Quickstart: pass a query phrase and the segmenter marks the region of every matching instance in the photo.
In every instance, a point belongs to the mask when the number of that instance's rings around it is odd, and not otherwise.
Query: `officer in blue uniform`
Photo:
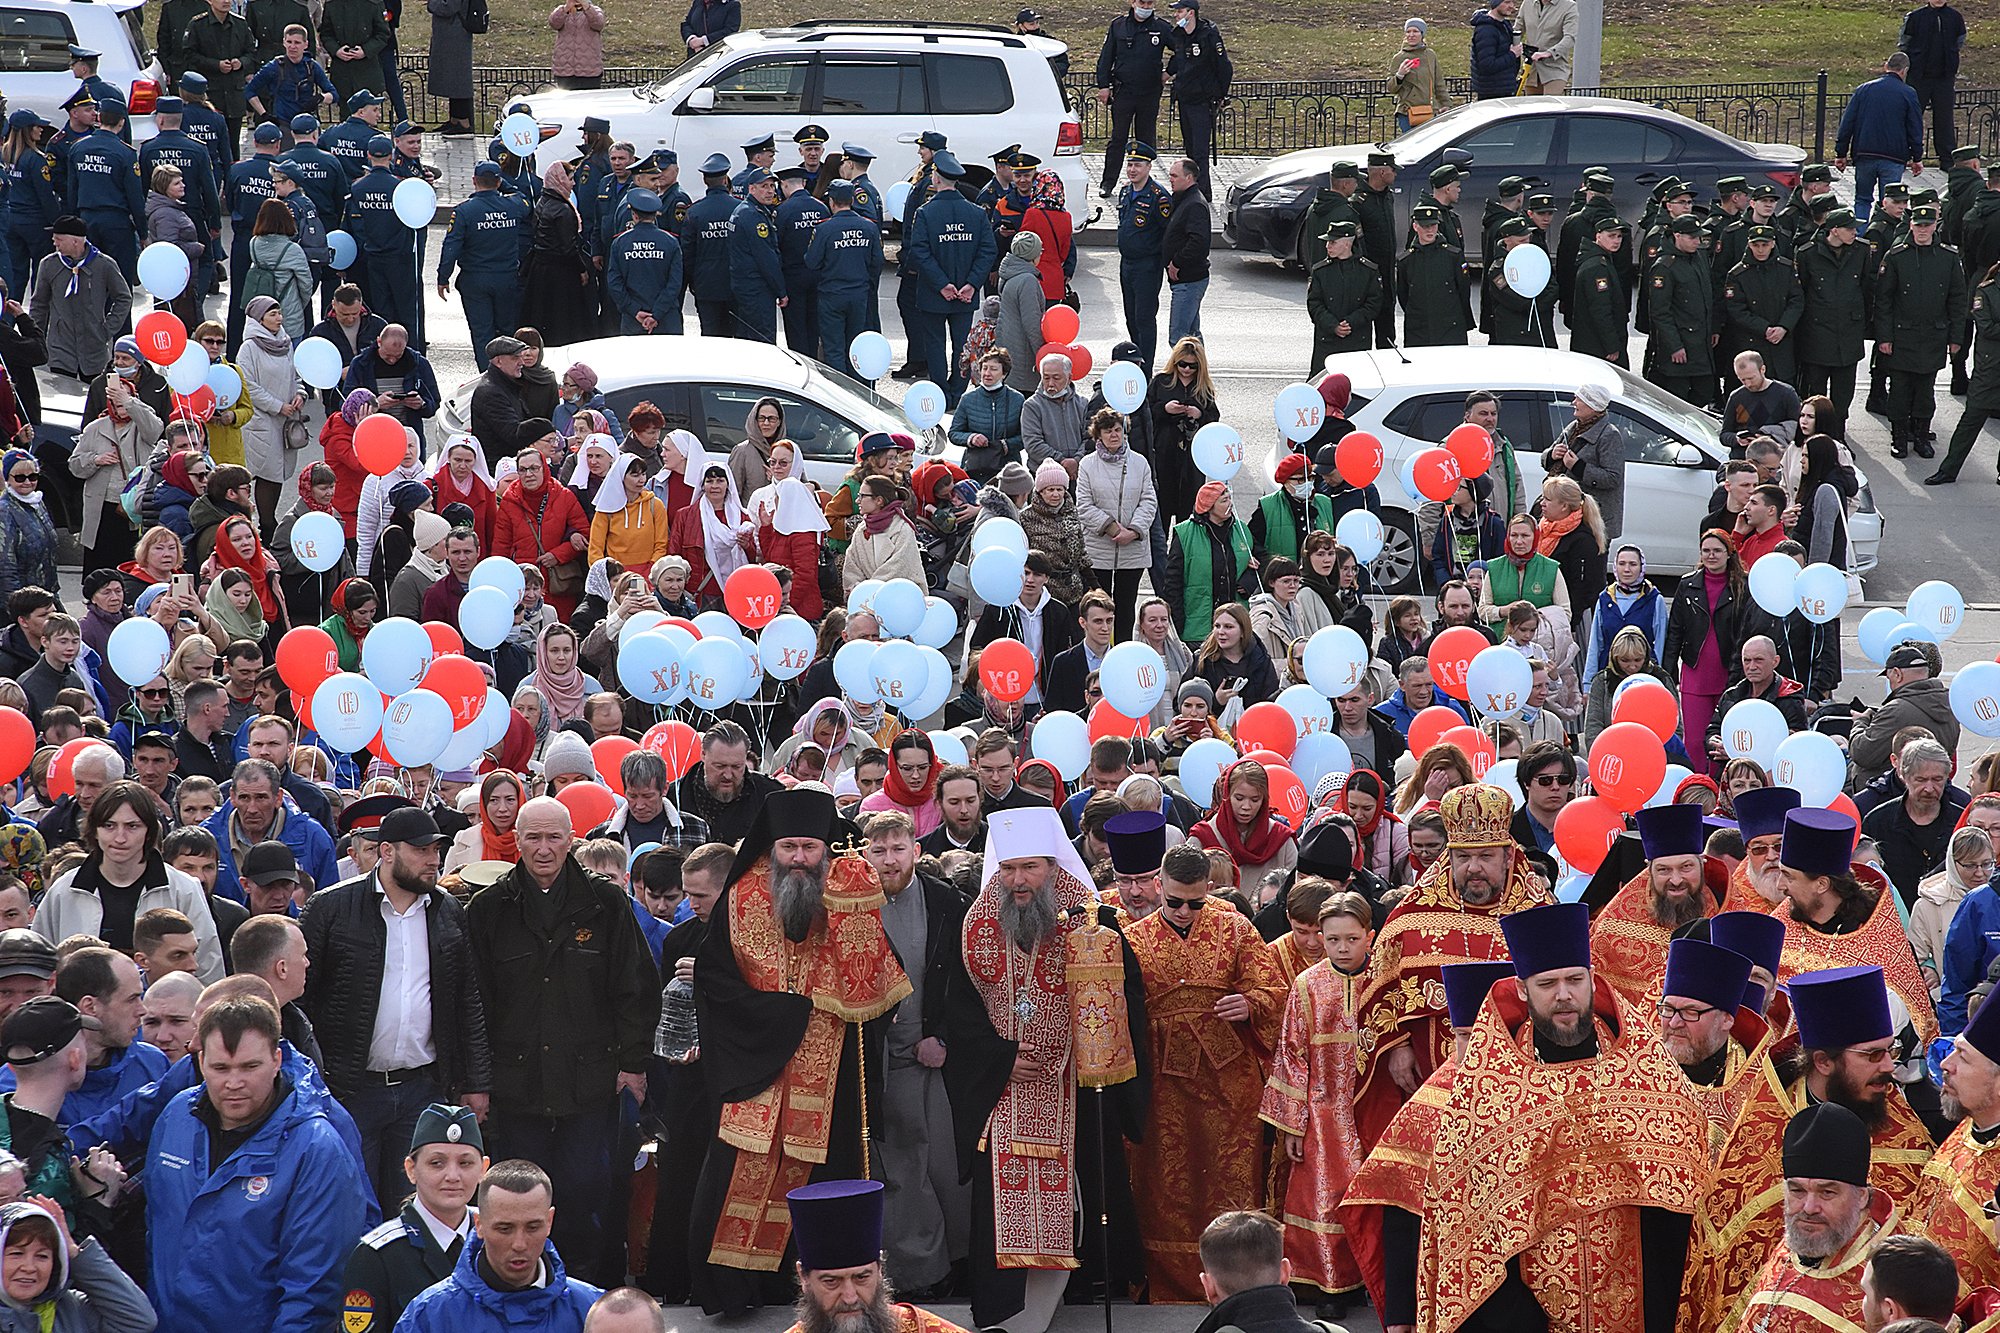
[[[777,181],[764,167],[754,167],[741,179],[748,197],[734,210],[728,246],[734,336],[776,345],[777,312],[788,302],[777,238],[776,199]]]
[[[295,226],[294,240],[305,254],[312,269],[315,285],[326,296],[321,308],[328,307],[335,282],[331,262],[331,249],[326,227],[304,186],[303,172],[298,164],[286,161],[281,157],[273,164],[273,181],[277,198],[286,205]]]
[[[682,312],[683,274],[682,248],[676,238],[658,225],[664,202],[652,190],[636,188],[627,192],[624,200],[630,205],[631,223],[613,240],[606,268],[607,294],[618,310],[620,334],[681,334],[684,328]]]
[[[630,172],[629,185],[609,207],[600,220],[601,232],[599,242],[607,254],[610,243],[630,224],[634,212],[628,197],[633,190],[646,189],[665,202],[664,181],[669,161],[678,162],[671,150],[661,150],[633,164]]]
[[[190,135],[185,128],[186,105],[180,97],[169,96],[158,99],[154,113],[157,134],[140,148],[138,155],[140,180],[149,184],[155,167],[168,164],[179,170],[188,185],[184,201],[190,216],[206,238],[219,235],[221,220],[220,198],[214,161],[208,146]],[[197,290],[205,293],[209,283],[198,279]],[[213,266],[204,253],[203,265]]]
[[[938,153],[932,164],[937,180],[936,193],[918,212],[904,244],[913,254],[918,274],[918,306],[925,361],[932,370],[932,378],[944,388],[948,407],[955,406],[967,383],[958,363],[987,274],[994,268],[996,246],[985,214],[956,187],[965,170],[949,151]],[[944,338],[949,327],[950,349],[947,355]]]
[[[659,223],[662,229],[678,237],[687,212],[693,201],[679,183],[680,171],[677,154],[673,149],[660,148],[652,154],[650,161],[658,172],[658,185],[651,187],[661,200]]]
[[[368,144],[380,131],[382,97],[363,88],[350,95],[346,103],[348,117],[332,130],[323,133],[318,145],[339,161],[346,172],[350,183],[360,179],[369,169]]]
[[[499,188],[505,193],[518,194],[532,205],[539,196],[542,188],[539,177],[534,172],[531,159],[521,157],[509,151],[502,140],[496,137],[489,142],[487,157],[501,168],[502,177]],[[397,126],[398,138],[403,132],[403,122]]]
[[[1126,180],[1117,197],[1120,285],[1128,336],[1139,348],[1148,372],[1154,366],[1158,335],[1158,309],[1165,264],[1162,240],[1172,201],[1171,193],[1150,176],[1152,164],[1158,154],[1152,145],[1136,141],[1131,147],[1126,165]]]
[[[831,184],[831,177],[824,169],[824,152],[830,136],[823,126],[810,123],[796,131],[793,140],[800,153],[806,189],[823,202],[825,201],[825,186]]]
[[[897,264],[898,284],[896,302],[906,336],[906,355],[904,364],[892,372],[893,378],[914,380],[938,377],[944,368],[934,368],[924,361],[926,345],[917,330],[925,320],[919,309],[918,294],[923,284],[910,249],[909,240],[914,217],[931,196],[932,166],[937,154],[949,146],[945,135],[933,130],[919,134],[916,146],[920,163],[906,179],[909,189],[898,219],[901,239]]]
[[[46,149],[51,161],[51,182],[59,197],[67,199],[69,192],[69,156],[77,144],[96,129],[98,118],[98,105],[87,88],[80,88],[60,105],[68,115],[67,122],[46,139]]]
[[[581,155],[570,164],[574,197],[584,235],[588,237],[596,226],[595,199],[598,185],[603,178],[610,174],[609,145],[610,126],[608,121],[599,116],[585,116],[578,127],[583,145],[601,141],[599,149]]]
[[[101,52],[72,44],[68,48],[71,59],[70,71],[79,81],[82,90],[88,93],[92,101],[101,106],[109,102],[125,103],[125,95],[100,77],[97,72]],[[130,143],[129,128],[121,127],[120,141]]]
[[[1004,219],[1000,210],[1002,201],[1014,187],[1015,177],[1012,164],[1015,155],[1021,151],[1021,144],[1011,144],[991,155],[993,177],[974,199],[975,204],[986,211],[995,234],[997,251],[1004,259],[1018,225],[1019,211]]]
[[[243,302],[237,299],[250,266],[250,241],[257,213],[264,201],[276,197],[275,166],[281,135],[276,124],[259,124],[252,133],[252,154],[231,167],[224,188],[223,204],[229,211],[231,226],[229,265],[228,337],[231,354],[240,343],[243,324]]]
[[[459,270],[458,286],[479,371],[487,369],[486,342],[519,326],[520,264],[528,249],[528,203],[519,195],[502,192],[500,165],[484,160],[473,168],[473,192],[455,207],[441,251],[436,280],[439,297],[448,298],[453,269]]]
[[[851,142],[843,142],[840,168],[843,178],[852,181],[855,187],[853,206],[855,210],[875,223],[879,228],[883,223],[883,201],[880,191],[867,173],[875,155],[864,146]]]
[[[775,136],[769,133],[753,136],[743,141],[741,147],[747,164],[731,178],[731,191],[740,199],[747,197],[747,188],[752,172],[760,169],[768,173],[772,171],[775,160]]]
[[[34,269],[52,249],[52,226],[63,211],[60,198],[50,181],[51,165],[48,155],[37,146],[25,147],[13,163],[6,167],[5,223],[7,236],[8,290],[18,296],[28,291]],[[52,131],[53,126],[30,109],[11,112],[5,125],[9,136],[30,126]]]
[[[145,233],[145,188],[139,177],[137,153],[117,136],[128,118],[123,102],[110,101],[99,104],[99,127],[71,148],[66,209],[84,218],[92,244],[116,262],[130,285],[137,282],[138,237]]]
[[[378,134],[367,143],[369,170],[351,188],[347,209],[348,230],[355,238],[365,263],[364,291],[372,311],[390,323],[401,323],[410,333],[412,345],[420,347],[421,292],[414,232],[397,217],[393,203],[394,188],[402,181],[391,168],[394,146],[388,136]]]
[[[878,282],[885,262],[879,227],[854,208],[855,186],[851,180],[832,181],[828,189],[829,216],[815,230],[803,262],[815,281],[823,361],[848,376],[855,374],[848,355],[852,341],[860,332],[877,327],[875,312]]]
[[[729,190],[729,159],[715,152],[702,162],[701,171],[706,192],[686,213],[681,233],[686,279],[694,301],[702,336],[735,337],[732,303],[730,248],[733,219],[738,204]]]
[[[310,113],[302,113],[292,118],[291,129],[294,139],[293,147],[282,154],[280,160],[297,167],[300,184],[310,199],[322,222],[330,230],[343,226],[344,207],[350,188],[350,179],[342,162],[319,145],[320,127],[318,119]]]
[[[783,310],[787,346],[793,351],[817,360],[821,358],[817,296],[814,273],[806,267],[805,258],[815,232],[828,216],[828,209],[806,188],[806,172],[802,166],[793,166],[776,173],[783,199],[777,210],[778,235],[781,264],[788,300]]]

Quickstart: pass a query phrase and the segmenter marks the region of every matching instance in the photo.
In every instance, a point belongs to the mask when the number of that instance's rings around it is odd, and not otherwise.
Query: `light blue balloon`
[[[345,363],[338,348],[326,338],[309,337],[297,345],[293,352],[294,368],[305,384],[317,389],[331,389],[337,385],[345,368]]]
[[[395,188],[392,195],[392,206],[396,216],[405,226],[415,230],[428,229],[435,217],[438,199],[434,187],[424,179],[413,177],[401,181]]]
[[[106,645],[106,655],[114,673],[128,686],[137,687],[161,675],[173,647],[166,629],[150,617],[132,617],[120,622],[112,631]]]
[[[312,694],[310,711],[314,729],[339,753],[353,753],[365,749],[381,729],[383,714],[382,692],[366,677],[357,673],[341,672],[324,681]]]
[[[1533,666],[1524,654],[1510,647],[1495,646],[1483,649],[1474,656],[1467,670],[1466,685],[1471,704],[1484,716],[1503,719],[1514,718],[1525,708],[1533,682]]]
[[[382,726],[384,747],[394,762],[406,768],[432,764],[451,742],[454,733],[452,708],[449,703],[433,691],[414,689],[395,697],[384,711]]]
[[[406,617],[392,617],[375,624],[362,643],[361,666],[368,679],[383,693],[395,698],[416,687],[427,673],[435,655],[434,644],[420,623]]]
[[[929,734],[936,760],[941,766],[968,765],[970,760],[964,740],[954,731],[938,730]]]
[[[1064,783],[1074,782],[1082,774],[1087,764],[1090,745],[1087,722],[1074,712],[1057,711],[1043,714],[1036,722],[1030,736],[1031,757],[1046,760],[1054,766]]]
[[[911,637],[922,646],[941,649],[956,637],[959,626],[956,611],[948,601],[936,596],[927,596],[925,613],[919,626]]]
[[[1591,882],[1592,877],[1572,868],[1560,878],[1553,890],[1558,903],[1572,903],[1580,901],[1584,892]],[[1524,245],[1516,248],[1513,254],[1526,250],[1539,250],[1538,246]]]
[[[889,185],[883,193],[884,217],[900,221],[912,189],[911,183],[906,180],[899,180]]]
[[[1296,443],[1306,441],[1316,434],[1324,419],[1326,403],[1317,390],[1309,383],[1295,383],[1280,391],[1274,400],[1273,413],[1278,428],[1285,438]]]
[[[1112,645],[1100,663],[1099,677],[1104,699],[1118,712],[1129,718],[1143,719],[1157,706],[1164,694],[1167,676],[1165,665],[1160,654],[1149,645],[1135,640]]]
[[[1796,582],[1801,570],[1798,562],[1791,556],[1775,552],[1771,552],[1759,558],[1750,569],[1747,582],[1752,598],[1761,609],[1771,616],[1785,617],[1798,608]]]
[[[211,364],[206,353],[198,344],[191,343],[180,356],[164,370],[164,377],[175,393],[183,395],[191,395],[201,388],[205,381]]]
[[[1100,381],[1100,389],[1108,405],[1122,413],[1132,413],[1145,401],[1148,386],[1145,371],[1130,362],[1114,361],[1106,370]]]
[[[1655,808],[1672,803],[1673,796],[1687,779],[1693,775],[1691,769],[1681,765],[1669,763],[1659,787],[1645,803],[1645,808]],[[1518,780],[1515,769],[1518,760],[1504,761],[1509,766],[1508,771],[1513,791],[1518,791]],[[1492,772],[1501,766],[1496,763],[1489,771],[1485,781],[1492,782]],[[1516,797],[1517,808],[1524,803],[1524,799]]]
[[[1526,802],[1519,786],[1516,759],[1499,760],[1489,767],[1487,774],[1481,781],[1500,788],[1508,794],[1515,808],[1519,808]]]
[[[468,725],[454,732],[445,748],[432,763],[439,770],[445,772],[474,769],[479,765],[487,748],[482,732],[475,726]]]
[[[701,638],[726,638],[742,646],[748,642],[742,628],[730,615],[720,611],[706,611],[698,614],[693,622]]]
[[[1848,600],[1848,587],[1845,572],[1827,563],[1808,564],[1801,572],[1794,586],[1801,614],[1813,624],[1825,624],[1837,619],[1845,610]]]
[[[1551,275],[1551,266],[1548,253],[1539,245],[1521,245],[1508,252],[1503,265],[1503,273],[1509,286],[1517,295],[1530,300],[1539,295],[1546,287]]]
[[[904,639],[890,639],[879,644],[869,661],[871,682],[884,703],[909,717],[916,717],[908,707],[922,695],[929,680],[928,667],[921,647]]]
[[[662,610],[646,609],[634,613],[621,624],[617,632],[617,641],[621,645],[632,637],[660,628],[668,618]]]
[[[1777,706],[1764,699],[1746,698],[1732,705],[1722,719],[1719,734],[1725,751],[1731,759],[1750,758],[1768,771],[1772,767],[1778,747],[1790,734],[1788,725]]]
[[[747,672],[747,662],[741,645],[731,639],[719,636],[702,638],[687,654],[686,671],[689,700],[708,711],[715,711],[734,703],[742,696]]]
[[[1978,661],[1970,664],[1956,672],[1949,688],[1948,699],[1954,715],[1964,728],[1983,738],[2000,737],[2000,664],[1992,661]]]
[[[1352,771],[1351,752],[1342,738],[1331,732],[1315,732],[1299,737],[1288,764],[1310,793],[1325,777]]]
[[[1215,787],[1224,768],[1239,758],[1235,748],[1219,738],[1210,736],[1199,739],[1190,744],[1182,757],[1179,774],[1184,794],[1205,812],[1215,804]]]
[[[1399,481],[1405,495],[1413,501],[1420,503],[1428,501],[1417,488],[1414,478],[1415,468],[1419,454],[1413,454],[1404,459],[1398,470]]]
[[[1362,566],[1371,563],[1380,553],[1384,544],[1384,530],[1379,517],[1370,510],[1356,509],[1343,514],[1336,524],[1335,535],[1338,542],[1352,551]]]
[[[759,657],[765,674],[778,681],[789,681],[800,675],[811,665],[817,633],[812,623],[794,613],[787,612],[773,619],[758,638]]]
[[[893,355],[891,344],[881,332],[870,330],[856,336],[849,347],[849,361],[859,378],[866,380],[876,380],[887,374]]]
[[[1309,685],[1324,696],[1334,698],[1349,693],[1361,682],[1370,658],[1368,647],[1354,630],[1344,625],[1335,625],[1318,630],[1309,640],[1302,656],[1302,663]]]
[[[951,696],[956,684],[950,663],[938,649],[927,647],[919,647],[927,669],[927,680],[921,693],[903,710],[906,717],[914,722],[935,715]],[[937,741],[933,737],[933,749],[938,750]],[[940,762],[953,762],[944,760],[940,750],[939,755]]]
[[[519,603],[525,588],[524,575],[518,563],[498,555],[486,557],[476,564],[467,579],[468,589],[493,588],[505,594],[509,611]]]
[[[1228,482],[1238,473],[1244,460],[1244,446],[1240,433],[1224,422],[1209,422],[1196,431],[1191,446],[1191,457],[1201,474],[1210,480]]]
[[[326,239],[330,249],[330,258],[333,269],[344,270],[352,267],[358,257],[358,245],[356,239],[345,230],[337,229],[328,233]]]
[[[511,709],[508,699],[493,687],[489,685],[485,702],[468,729],[480,731],[482,738],[482,748],[490,748],[497,745],[504,739],[509,726]]]
[[[845,644],[835,653],[834,672],[836,680],[845,694],[856,702],[866,705],[879,701],[881,696],[875,685],[872,672],[872,661],[879,645],[863,640],[856,640]]]
[[[1856,645],[1867,660],[1879,666],[1885,663],[1889,651],[1896,641],[1888,637],[1893,630],[1906,623],[1903,613],[1895,608],[1878,607],[1866,612],[1856,627]]]
[[[204,379],[206,385],[215,396],[219,410],[226,410],[240,399],[243,388],[243,382],[239,373],[228,365],[217,363],[210,366]]]
[[[850,615],[860,611],[867,610],[871,612],[874,598],[886,584],[883,580],[870,578],[862,580],[849,594],[847,609]]]
[[[624,691],[645,703],[658,704],[669,702],[672,696],[686,689],[682,653],[670,635],[671,629],[639,634],[621,642],[618,650],[617,663],[619,682]]]
[[[1911,594],[1906,604],[1906,616],[1912,622],[1929,631],[1937,643],[1948,642],[1963,628],[1966,608],[1963,597],[1952,584],[1939,580],[1931,580],[1919,585]]]
[[[1020,597],[1023,587],[1024,556],[1002,547],[990,547],[974,556],[969,570],[972,587],[979,597],[989,605],[1008,606]]]
[[[1000,517],[990,519],[978,525],[973,535],[972,546],[974,556],[994,547],[1005,549],[1024,559],[1029,549],[1028,539],[1021,524],[1013,518]]]
[[[186,253],[177,245],[163,240],[146,246],[137,260],[137,271],[141,284],[160,303],[170,302],[184,291],[191,276],[191,264]]]
[[[339,564],[344,554],[345,535],[339,520],[333,515],[317,511],[310,511],[299,516],[293,523],[290,538],[292,552],[304,567],[313,573],[325,573]]]
[[[923,622],[927,611],[925,590],[909,579],[897,578],[888,582],[874,597],[873,606],[884,636],[901,638],[913,635]]]
[[[931,380],[919,380],[909,386],[904,395],[902,402],[905,418],[920,432],[928,430],[942,419],[945,411],[945,396],[943,390]]]
[[[1329,700],[1307,684],[1297,684],[1284,689],[1275,700],[1293,719],[1298,738],[1331,733],[1334,729],[1334,709]]]
[[[1842,791],[1847,771],[1847,756],[1834,739],[1822,732],[1807,730],[1790,734],[1776,748],[1771,773],[1775,785],[1797,789],[1804,807],[1826,808]]]
[[[541,140],[540,127],[532,115],[518,112],[506,117],[500,124],[499,136],[508,151],[519,157],[528,157],[534,153]]]
[[[467,643],[482,649],[493,649],[505,640],[513,625],[514,604],[502,589],[490,586],[470,588],[461,602],[459,610],[459,628]]]
[[[1915,622],[1905,619],[1889,630],[1888,641],[1890,651],[1902,644],[1910,642],[1924,642],[1937,644],[1937,639],[1930,629]]]

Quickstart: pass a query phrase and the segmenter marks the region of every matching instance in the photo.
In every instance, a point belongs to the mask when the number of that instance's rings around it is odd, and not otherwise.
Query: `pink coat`
[[[550,13],[549,24],[557,32],[551,64],[552,74],[557,77],[593,77],[601,74],[604,66],[603,47],[604,12],[600,7],[586,0],[580,11],[572,13],[567,3],[558,6]]]

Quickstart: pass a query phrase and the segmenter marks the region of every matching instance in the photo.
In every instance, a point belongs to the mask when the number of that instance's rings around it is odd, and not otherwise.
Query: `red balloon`
[[[420,685],[444,698],[452,709],[454,729],[462,729],[475,719],[485,704],[487,685],[479,666],[463,655],[445,654],[434,658]]]
[[[1146,734],[1145,719],[1132,718],[1120,713],[1106,701],[1100,700],[1091,710],[1088,720],[1088,735],[1092,742],[1108,737],[1128,738]]]
[[[1472,660],[1482,650],[1492,645],[1481,631],[1471,626],[1454,626],[1441,631],[1433,640],[1428,654],[1431,672],[1437,687],[1453,698],[1464,701],[1468,698],[1467,674]]]
[[[1638,722],[1615,722],[1598,735],[1590,748],[1589,767],[1593,790],[1623,813],[1637,811],[1656,793],[1665,778],[1667,763],[1661,739],[1648,727]]]
[[[1268,701],[1252,705],[1243,712],[1234,731],[1235,737],[1241,746],[1273,752],[1282,760],[1289,759],[1298,739],[1298,722],[1286,709],[1274,702]]]
[[[1476,423],[1466,422],[1454,428],[1447,436],[1443,446],[1457,460],[1463,477],[1476,477],[1484,474],[1491,465],[1494,451],[1490,434]]]
[[[698,640],[702,637],[701,631],[691,620],[680,617],[668,617],[662,624],[679,627],[685,630]]]
[[[749,629],[761,630],[779,613],[781,591],[777,580],[767,565],[742,565],[728,576],[723,589],[726,608],[735,619]]]
[[[85,736],[72,739],[63,745],[48,769],[48,786],[52,796],[75,795],[74,764],[79,754],[94,745],[104,745],[109,748],[106,742]]]
[[[185,352],[187,345],[187,331],[181,320],[167,310],[155,310],[139,319],[134,327],[134,334],[144,358],[162,367],[173,364]]]
[[[1566,863],[1583,874],[1594,874],[1602,863],[1612,843],[1625,830],[1625,815],[1604,796],[1593,795],[1573,800],[1559,812],[1553,832],[1556,848]]]
[[[1413,480],[1420,494],[1433,501],[1448,502],[1462,480],[1459,463],[1452,454],[1440,447],[1421,452],[1417,457],[1413,471]]]
[[[1088,376],[1094,364],[1092,355],[1088,348],[1078,344],[1071,344],[1060,349],[1072,362],[1072,379],[1080,382]]]
[[[12,709],[0,710],[0,782],[12,781],[28,769],[36,747],[35,729],[24,713]]]
[[[1673,738],[1679,727],[1679,706],[1671,690],[1660,681],[1640,678],[1619,691],[1611,714],[1613,723],[1634,723],[1644,727],[1663,743]]]
[[[464,654],[464,643],[457,630],[450,625],[440,622],[424,622],[422,626],[433,644],[433,657],[448,654]]]
[[[175,414],[204,424],[213,417],[217,406],[214,392],[203,384],[191,395],[174,395]]]
[[[556,794],[555,799],[570,811],[574,836],[581,837],[608,821],[616,811],[616,798],[608,788],[597,784],[579,781],[572,783]]]
[[[1412,719],[1407,735],[1410,751],[1413,756],[1419,759],[1434,744],[1443,739],[1446,732],[1465,725],[1465,719],[1456,711],[1442,704],[1435,704],[1422,710]]]
[[[353,429],[352,444],[356,457],[364,469],[376,476],[387,476],[400,467],[408,446],[402,423],[391,415],[377,414],[362,419]]]
[[[1058,304],[1047,308],[1041,320],[1041,334],[1047,343],[1062,345],[1074,342],[1080,331],[1080,317],[1076,310],[1066,305]]]
[[[301,625],[288,630],[279,642],[274,661],[283,681],[299,700],[307,699],[318,686],[339,670],[338,650],[330,634],[314,625]]]
[[[996,699],[1005,702],[1015,702],[1024,698],[1035,682],[1035,662],[1033,656],[1024,644],[1012,638],[1001,638],[989,643],[979,656],[979,673],[982,686]]]
[[[1266,770],[1269,787],[1269,802],[1272,814],[1288,823],[1295,832],[1301,827],[1310,806],[1310,796],[1303,782],[1290,768],[1283,765],[1267,765]]]
[[[1470,725],[1460,725],[1447,730],[1438,738],[1438,743],[1454,745],[1466,755],[1476,780],[1483,781],[1497,758],[1497,752],[1491,740],[1480,728]]]
[[[1363,487],[1375,481],[1384,466],[1384,451],[1381,441],[1371,433],[1364,431],[1351,431],[1336,444],[1336,468],[1339,474],[1350,486]]]
[[[1854,844],[1857,845],[1860,837],[1860,814],[1857,807],[1849,795],[1844,791],[1837,794],[1833,801],[1828,804],[1827,809],[1843,813],[1855,822]]]
[[[621,797],[625,794],[624,783],[620,770],[623,758],[639,748],[638,743],[623,735],[611,735],[597,738],[590,747],[594,764],[599,775],[613,792]]]
[[[699,736],[688,723],[676,719],[656,724],[646,732],[640,743],[641,747],[660,756],[666,763],[669,781],[677,781],[684,775],[699,756]]]

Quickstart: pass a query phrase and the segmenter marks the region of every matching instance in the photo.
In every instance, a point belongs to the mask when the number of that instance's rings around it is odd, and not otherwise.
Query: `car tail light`
[[[1083,140],[1080,122],[1076,117],[1072,116],[1065,119],[1059,126],[1055,152],[1057,156],[1080,155],[1083,147]]]
[[[538,126],[540,142],[546,142],[558,136],[561,131],[561,126],[552,124],[542,123]]]
[[[1796,168],[1787,170],[1776,170],[1765,173],[1780,189],[1793,190],[1797,188],[1800,172]]]
[[[154,111],[160,91],[158,82],[148,79],[133,80],[130,86],[129,111],[133,114],[149,114]]]

